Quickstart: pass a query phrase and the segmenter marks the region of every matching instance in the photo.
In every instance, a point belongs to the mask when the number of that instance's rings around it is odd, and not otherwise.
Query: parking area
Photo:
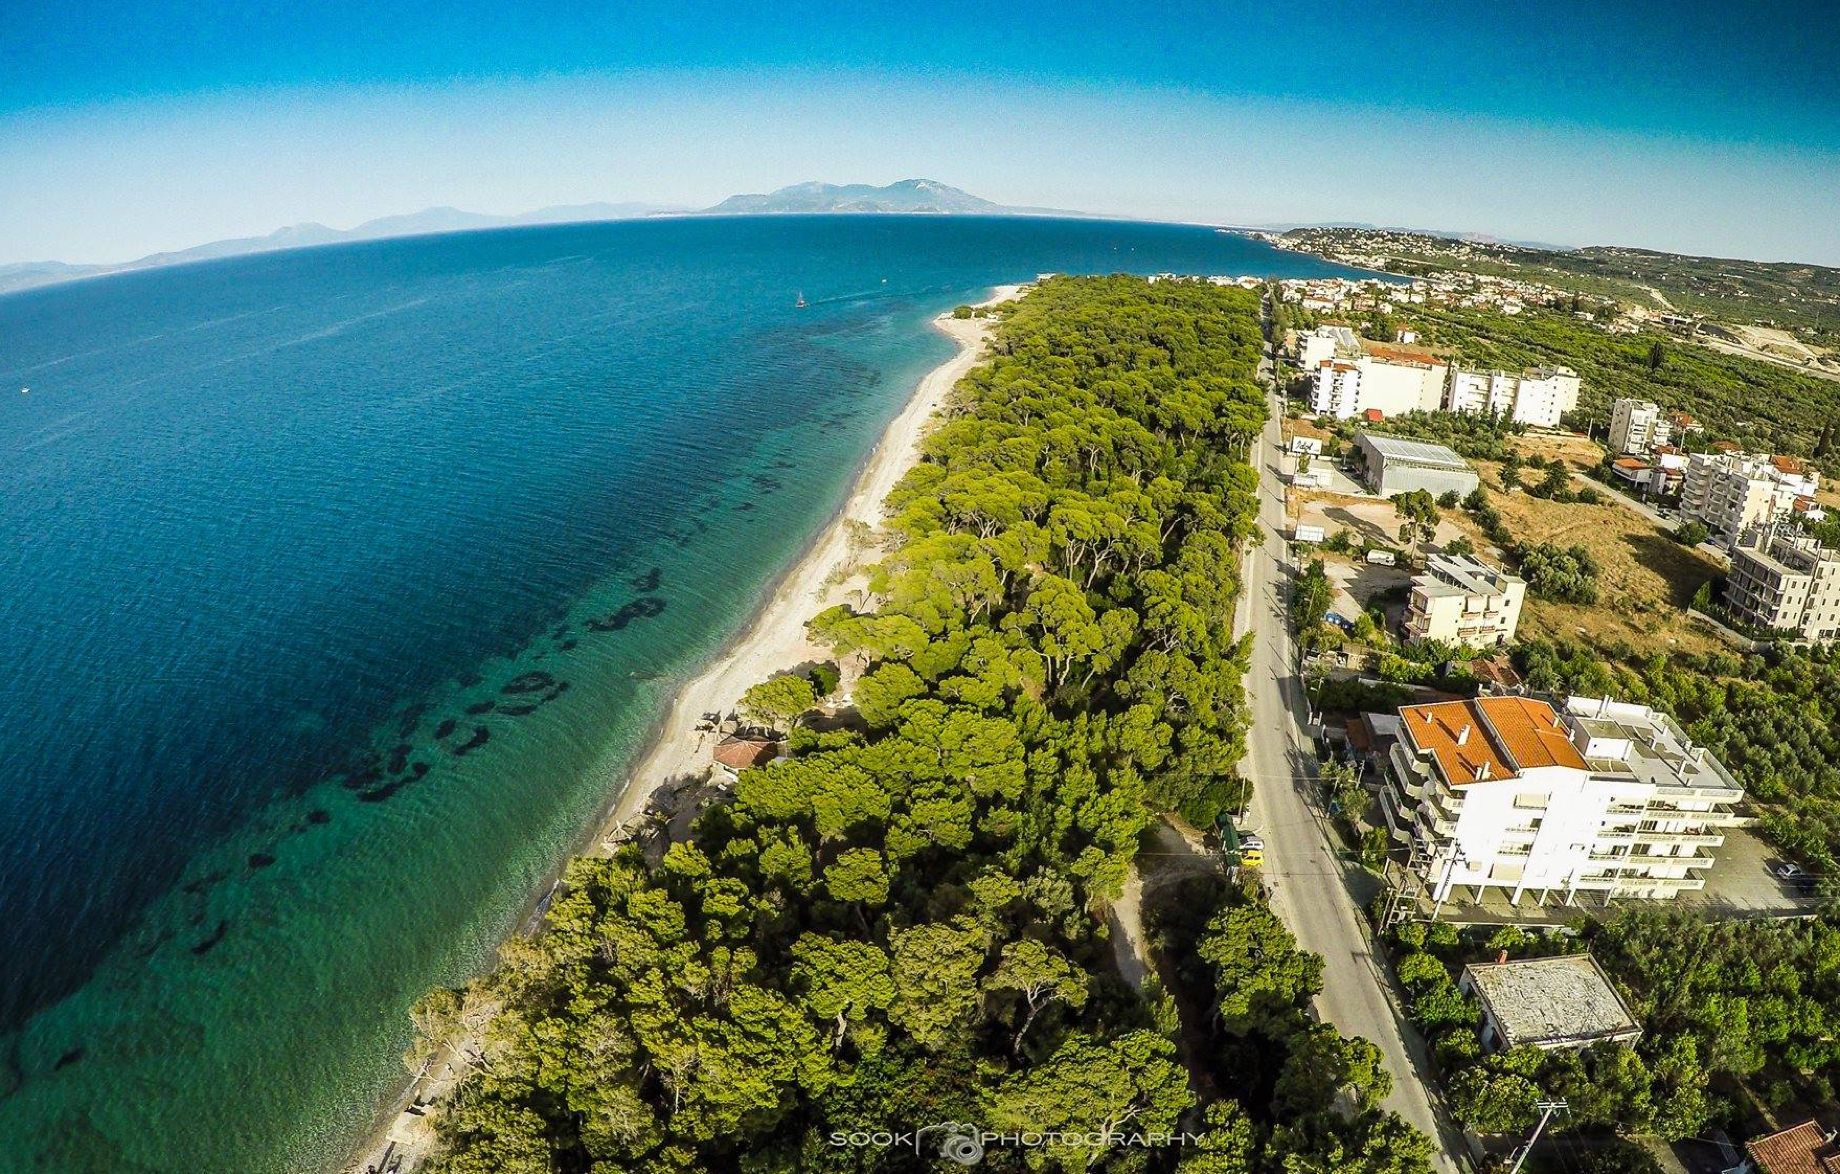
[[[1775,850],[1746,828],[1729,829],[1725,842],[1716,852],[1716,863],[1704,873],[1707,883],[1704,889],[1685,892],[1666,904],[1722,918],[1806,916],[1815,913],[1815,901],[1805,887],[1784,882],[1770,871],[1779,860]],[[1533,893],[1524,896],[1519,907],[1509,903],[1507,892],[1486,889],[1481,900],[1474,899],[1473,891],[1458,887],[1437,911],[1437,919],[1462,924],[1557,926],[1582,913],[1600,915],[1638,903],[1630,899],[1606,900],[1601,893],[1580,893],[1574,906],[1565,904],[1562,893],[1553,893],[1542,904]],[[1419,902],[1419,916],[1429,918],[1435,908],[1428,897]]]

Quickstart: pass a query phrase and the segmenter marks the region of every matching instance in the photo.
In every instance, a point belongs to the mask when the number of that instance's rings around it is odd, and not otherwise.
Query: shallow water
[[[251,1172],[334,1168],[398,1079],[413,998],[474,971],[609,800],[672,687],[741,627],[765,588],[839,505],[860,462],[919,376],[952,350],[925,322],[941,309],[1041,271],[1320,274],[1336,267],[1206,229],[1080,221],[822,217],[664,221],[506,230],[340,246],[146,272],[0,297],[0,748],[0,1170]]]

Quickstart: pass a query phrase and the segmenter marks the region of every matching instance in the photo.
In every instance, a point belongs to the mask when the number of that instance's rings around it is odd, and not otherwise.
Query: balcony
[[[1673,845],[1716,848],[1724,844],[1725,836],[1721,834],[1707,833],[1672,832],[1655,830],[1645,830],[1636,832],[1632,839],[1635,843],[1658,845]]]
[[[1699,890],[1705,888],[1705,880],[1701,877],[1669,878],[1645,877],[1627,877],[1610,890],[1610,896],[1636,897],[1656,890],[1672,893]]]
[[[1641,870],[1659,867],[1692,869],[1699,868],[1708,868],[1714,864],[1715,858],[1710,855],[1672,856],[1664,855],[1640,855],[1632,854],[1621,858],[1621,866],[1634,870]]]

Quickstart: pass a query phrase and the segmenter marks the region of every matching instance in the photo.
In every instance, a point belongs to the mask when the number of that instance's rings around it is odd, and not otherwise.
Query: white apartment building
[[[1626,397],[1617,399],[1613,404],[1608,446],[1613,453],[1644,453],[1657,446],[1667,444],[1671,436],[1671,427],[1661,408],[1655,402]]]
[[[1322,361],[1315,370],[1310,407],[1318,415],[1345,419],[1354,417],[1362,411],[1361,389],[1363,372],[1355,363],[1336,359]]]
[[[1389,417],[1415,411],[1436,411],[1442,407],[1450,364],[1443,358],[1420,348],[1362,340],[1360,364],[1363,372],[1362,410],[1377,409]]]
[[[1322,360],[1315,366],[1311,408],[1318,413],[1349,419],[1373,409],[1389,417],[1416,411],[1435,411],[1443,404],[1448,366],[1445,360],[1428,351],[1362,340],[1355,354],[1339,348],[1335,357]]]
[[[1727,609],[1743,622],[1762,628],[1797,632],[1802,639],[1817,643],[1831,642],[1840,632],[1840,552],[1822,546],[1814,537],[1792,528],[1772,525],[1748,536],[1731,550],[1731,568],[1724,591]]]
[[[1411,849],[1411,867],[1433,901],[1444,902],[1461,885],[1480,898],[1492,889],[1517,904],[1529,892],[1542,901],[1554,893],[1573,905],[1579,894],[1664,899],[1699,888],[1727,829],[1744,821],[1732,811],[1745,794],[1734,778],[1705,748],[1695,746],[1672,719],[1642,705],[1572,697],[1561,710],[1529,697],[1505,696],[1405,707],[1399,711],[1400,735],[1383,764],[1382,808],[1392,837]]]
[[[1428,558],[1425,572],[1413,578],[1403,625],[1407,637],[1414,641],[1434,640],[1470,647],[1500,646],[1510,642],[1516,630],[1527,586],[1522,579],[1492,568],[1474,557],[1434,554]]]
[[[1581,386],[1580,378],[1569,367],[1535,368],[1516,376],[1500,372],[1469,372],[1453,367],[1443,405],[1450,411],[1484,413],[1500,416],[1512,422],[1535,427],[1557,427],[1563,415],[1576,409]]]
[[[1530,369],[1522,374],[1516,402],[1515,420],[1537,427],[1557,427],[1563,414],[1576,411],[1581,390],[1581,379],[1573,369],[1561,366]]]
[[[1819,475],[1798,458],[1723,452],[1690,454],[1682,479],[1681,508],[1684,514],[1702,521],[1727,548],[1735,545],[1748,531],[1783,519],[1811,503],[1819,484]]]
[[[1340,355],[1351,357],[1359,355],[1359,338],[1351,328],[1343,326],[1324,325],[1298,335],[1296,340],[1298,365],[1302,370],[1314,371],[1323,361],[1333,359]]]

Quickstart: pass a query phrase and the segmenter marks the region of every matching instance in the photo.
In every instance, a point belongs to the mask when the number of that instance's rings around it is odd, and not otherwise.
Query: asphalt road
[[[1286,612],[1288,565],[1282,482],[1277,477],[1282,405],[1274,396],[1270,421],[1254,455],[1260,467],[1260,519],[1263,543],[1251,548],[1235,629],[1254,632],[1254,653],[1248,686],[1253,720],[1248,758],[1241,768],[1252,773],[1254,796],[1246,823],[1265,840],[1263,873],[1273,908],[1305,948],[1324,957],[1324,989],[1314,1002],[1318,1016],[1345,1034],[1363,1036],[1379,1046],[1395,1086],[1385,1105],[1438,1141],[1437,1169],[1453,1173],[1468,1168],[1452,1155],[1462,1152],[1462,1140],[1433,1092],[1425,1046],[1399,1007],[1349,884],[1354,877],[1330,848],[1318,801],[1314,752],[1305,731],[1307,711]]]

